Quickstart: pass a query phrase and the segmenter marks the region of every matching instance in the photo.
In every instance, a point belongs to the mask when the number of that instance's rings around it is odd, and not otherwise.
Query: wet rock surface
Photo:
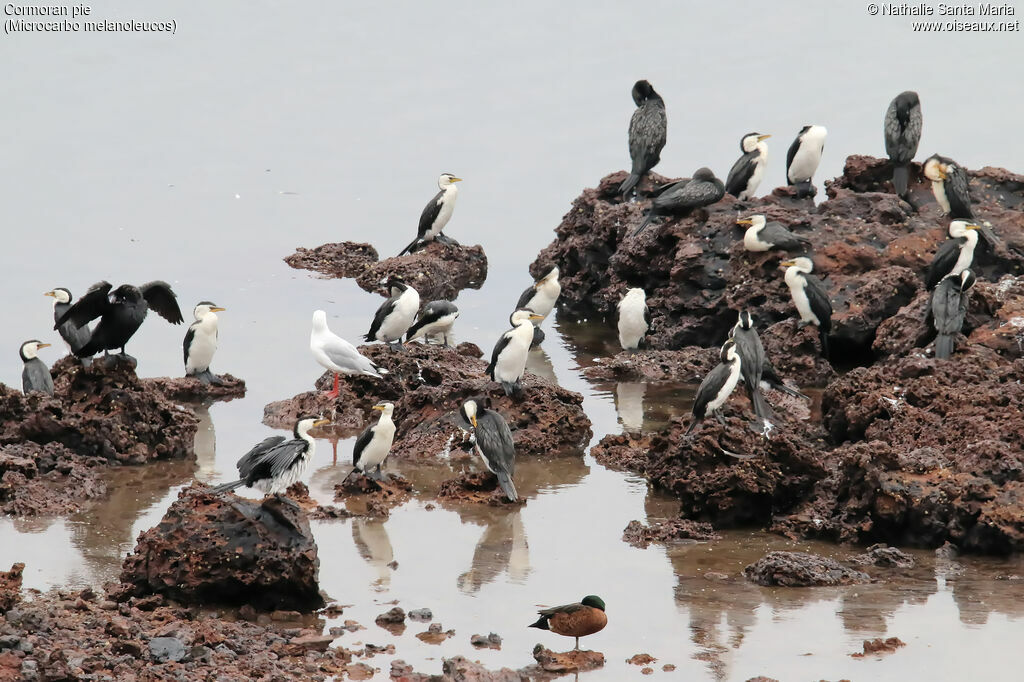
[[[345,278],[357,278],[376,263],[380,256],[372,245],[364,243],[342,242],[325,244],[311,249],[298,247],[295,253],[283,259],[292,268],[315,271],[330,277]]]
[[[882,567],[909,568],[913,568],[915,564],[914,558],[910,555],[896,548],[881,544],[870,546],[866,553],[852,558],[851,561],[858,564]]]
[[[870,640],[864,640],[862,646],[862,652],[851,653],[851,657],[858,658],[863,658],[872,655],[877,655],[891,653],[906,645],[904,642],[897,637],[890,637],[885,639],[877,638]]]
[[[443,482],[438,493],[438,500],[445,506],[456,506],[460,504],[482,504],[499,507],[517,507],[525,505],[526,499],[522,497],[516,502],[510,501],[504,494],[498,485],[497,477],[489,472],[461,475]]]
[[[709,348],[688,347],[677,351],[671,350],[662,350],[640,351],[633,353],[623,351],[603,362],[583,369],[583,374],[589,379],[595,381],[643,381],[650,382],[669,381],[698,384],[719,362],[719,351]]]
[[[744,574],[748,580],[763,586],[797,587],[846,585],[867,582],[871,579],[866,573],[849,568],[830,558],[799,552],[788,552],[776,551],[768,554],[744,569]]]
[[[144,379],[144,383],[156,387],[170,399],[177,402],[198,403],[225,400],[244,397],[246,390],[245,381],[227,373],[218,375],[222,383],[214,383],[206,384],[193,377],[160,377]]]
[[[419,293],[422,301],[440,299],[453,300],[462,289],[469,288],[479,289],[487,277],[487,259],[481,246],[463,246],[432,241],[412,253],[383,260],[366,269],[357,279],[358,285],[366,291],[387,295],[386,282],[393,276],[400,276]]]
[[[490,397],[493,407],[505,417],[513,434],[518,457],[581,449],[589,440],[591,433],[589,420],[582,410],[582,396],[528,372],[523,379],[523,395],[518,399],[506,397],[498,386],[485,376],[487,362],[473,356],[472,349],[461,344],[457,349],[414,343],[397,350],[377,344],[361,346],[359,351],[389,371],[381,380],[371,377],[341,377],[339,398],[332,400],[323,395],[333,382],[333,376],[326,372],[317,382],[317,390],[267,405],[264,410],[264,423],[276,428],[290,428],[299,414],[320,413],[330,416],[334,425],[354,435],[378,415],[369,408],[383,399],[394,403],[397,432],[389,458],[429,460],[449,451],[457,439],[461,442],[459,408],[468,397]]]
[[[335,502],[343,502],[349,515],[371,518],[388,518],[391,510],[413,498],[413,486],[406,478],[394,473],[385,473],[379,481],[357,472],[348,477],[345,481],[334,486]]]
[[[141,534],[134,550],[124,561],[121,574],[122,596],[162,595],[182,603],[248,605],[261,610],[284,609],[308,611],[323,607],[317,576],[319,565],[316,546],[304,513],[293,501],[271,497],[261,504],[242,499],[230,493],[214,494],[206,487],[194,484],[182,491],[157,526]]]
[[[684,519],[674,519],[646,525],[636,520],[630,522],[623,532],[623,540],[634,547],[646,548],[652,543],[656,542],[663,543],[709,541],[722,538],[719,534],[715,532],[711,524]]]
[[[0,614],[6,613],[9,610],[20,600],[20,593],[25,563],[15,563],[9,571],[0,571]]]

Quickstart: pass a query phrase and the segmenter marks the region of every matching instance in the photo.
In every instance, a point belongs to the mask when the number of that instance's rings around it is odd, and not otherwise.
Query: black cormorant
[[[524,374],[528,353],[533,340],[534,330],[532,322],[543,318],[527,308],[513,311],[510,317],[511,329],[503,333],[493,350],[490,363],[485,371],[493,381],[499,382],[508,397],[516,393],[521,389],[520,383]]]
[[[735,343],[737,352],[741,361],[741,373],[750,401],[757,416],[763,420],[768,420],[772,415],[771,410],[761,392],[762,373],[766,360],[765,352],[757,331],[754,327],[752,316],[746,311],[740,311],[737,324],[730,331],[730,337]]]
[[[737,386],[741,376],[741,360],[736,348],[735,340],[727,339],[720,351],[720,364],[710,371],[699,386],[692,409],[693,420],[683,436],[688,437],[695,428],[709,413],[715,415],[719,422],[724,424],[724,420],[718,411],[724,404]]]
[[[765,216],[758,214],[746,219],[737,220],[737,224],[750,226],[745,231],[743,242],[745,250],[753,252],[764,252],[772,249],[787,250],[799,250],[807,248],[810,244],[809,240],[795,234],[778,222],[766,222]]]
[[[339,375],[366,375],[381,379],[383,371],[370,360],[361,354],[351,343],[331,332],[328,327],[325,310],[318,310],[313,313],[310,341],[310,349],[317,362],[326,369],[334,374],[333,390],[327,393],[327,397],[337,397],[339,393]]]
[[[228,492],[244,486],[256,489],[266,494],[280,495],[290,486],[301,479],[315,451],[315,441],[309,434],[310,429],[330,423],[330,420],[314,416],[303,416],[298,419],[293,430],[293,439],[287,440],[282,436],[269,437],[255,446],[238,461],[237,466],[241,478],[235,481],[223,484],[214,488],[214,492]]]
[[[78,327],[69,321],[58,325],[57,330],[67,345],[72,354],[77,354],[89,341],[91,333],[89,326]],[[73,298],[69,290],[61,286],[43,294],[54,298],[53,307],[54,318],[55,324],[71,306]]]
[[[360,435],[356,441],[353,452],[353,472],[357,470],[368,476],[371,469],[376,468],[375,479],[380,480],[381,476],[381,468],[389,453],[395,436],[396,427],[392,418],[394,406],[391,402],[382,402],[375,405],[370,409],[382,411],[379,420],[365,429]]]
[[[736,197],[741,201],[751,198],[761,182],[767,160],[767,147],[764,140],[772,136],[754,132],[743,136],[741,140],[741,150],[743,154],[733,165],[727,177],[725,185],[726,192]]]
[[[428,344],[431,338],[441,336],[444,346],[449,347],[448,336],[455,321],[459,316],[459,310],[453,302],[445,300],[435,300],[427,303],[419,313],[415,322],[406,332],[406,343],[422,336]]]
[[[209,368],[218,346],[218,317],[215,313],[226,310],[209,301],[203,301],[194,306],[194,322],[190,325],[183,342],[184,359],[186,376],[194,376],[205,384],[219,384],[223,383],[220,377],[212,373]]]
[[[666,143],[667,135],[667,118],[663,99],[645,79],[636,82],[632,90],[632,96],[637,108],[632,116],[629,129],[629,149],[632,162],[631,173],[619,188],[619,194],[626,196],[638,184],[642,177],[652,169],[660,160],[660,153]]]
[[[969,290],[975,283],[976,277],[969,268],[957,274],[952,274],[945,277],[932,294],[926,321],[938,332],[935,341],[935,358],[949,358],[954,350],[954,340],[961,332],[968,308]]]
[[[402,338],[413,324],[419,310],[420,300],[419,293],[413,288],[396,276],[391,278],[389,282],[390,296],[377,310],[368,332],[363,336],[367,342],[380,341],[391,344],[400,343]]]
[[[886,113],[884,123],[885,149],[893,165],[892,184],[898,196],[906,196],[909,178],[909,165],[917,151],[922,128],[922,115],[918,94],[913,91],[904,91],[891,101]]]
[[[831,329],[832,308],[826,290],[820,281],[810,274],[813,269],[813,263],[807,256],[781,262],[780,267],[785,269],[785,281],[789,288],[794,303],[800,316],[801,324],[812,324],[818,327],[823,357],[829,358],[828,336]]]
[[[952,220],[948,229],[950,238],[944,241],[939,247],[929,267],[926,278],[926,289],[934,289],[947,275],[958,275],[965,270],[971,267],[978,240],[976,232],[980,230],[979,226],[963,220]]]
[[[709,168],[703,167],[695,172],[692,179],[681,180],[668,186],[652,199],[651,205],[643,221],[634,232],[632,236],[638,235],[658,216],[671,215],[675,216],[688,214],[691,210],[713,204],[721,200],[725,195],[725,187]]]
[[[813,196],[817,193],[812,182],[813,176],[819,166],[827,133],[827,129],[823,126],[815,125],[807,125],[802,128],[788,150],[786,164],[787,184],[797,187],[797,197]]]
[[[440,233],[451,218],[459,190],[455,183],[463,180],[449,173],[444,173],[439,176],[438,185],[440,190],[426,206],[421,214],[416,238],[398,254],[400,256],[412,251],[420,241],[430,241],[436,239],[440,241],[452,241]]]
[[[475,451],[482,459],[487,469],[496,475],[500,487],[509,501],[516,502],[518,498],[513,479],[515,467],[515,450],[511,432],[505,419],[498,413],[486,407],[479,398],[466,400],[460,408],[460,414],[466,426],[471,426],[475,437]]]
[[[49,368],[37,355],[38,351],[51,345],[43,343],[38,340],[29,340],[20,345],[19,354],[23,362],[23,371],[22,375],[23,385],[23,392],[27,394],[32,391],[39,391],[52,396],[54,392],[54,387]]]

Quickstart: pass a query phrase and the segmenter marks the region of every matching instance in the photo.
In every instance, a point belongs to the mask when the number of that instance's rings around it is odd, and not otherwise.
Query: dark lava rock
[[[185,645],[179,639],[172,637],[158,637],[150,639],[149,644],[150,655],[155,662],[180,661],[185,657],[186,653]]]
[[[163,595],[182,603],[248,605],[263,610],[295,610],[305,612],[324,606],[317,579],[319,564],[316,547],[306,517],[297,506],[285,499],[269,498],[261,504],[248,501],[231,494],[214,494],[207,488],[194,484],[181,492],[157,526],[141,534],[135,549],[123,562],[121,577],[127,595],[140,596],[151,594]]]
[[[151,378],[142,380],[147,384],[156,387],[170,399],[179,402],[199,403],[210,401],[228,400],[244,397],[247,389],[244,380],[237,378],[230,374],[219,374],[222,384],[205,384],[193,377],[163,377]]]
[[[470,640],[471,645],[478,648],[488,648],[501,650],[502,638],[496,633],[491,632],[488,635],[476,634],[471,635]]]
[[[99,473],[99,466],[107,462],[96,458],[82,458],[61,444],[51,443],[44,445],[28,441],[0,447],[0,512],[12,516],[63,515],[78,512],[84,503],[106,497],[107,487]]]
[[[404,610],[400,607],[396,606],[376,617],[375,622],[378,626],[386,630],[396,636],[400,636],[406,628],[406,615]]]
[[[418,609],[410,610],[407,615],[410,620],[421,622],[427,622],[433,619],[432,611],[428,608]]]
[[[572,650],[562,653],[555,652],[537,643],[532,652],[537,665],[541,671],[560,674],[585,672],[603,667],[605,661],[603,653],[585,650]]]
[[[0,614],[4,614],[12,608],[21,600],[21,588],[25,563],[14,563],[9,571],[0,571]]]
[[[768,554],[744,569],[744,574],[748,580],[764,586],[802,587],[811,586],[827,586],[846,585],[867,582],[871,579],[867,574],[844,566],[835,560],[807,553],[776,551]]]
[[[666,521],[654,523],[648,526],[639,521],[631,521],[623,531],[623,540],[633,546],[640,548],[646,548],[653,542],[669,543],[690,541],[694,542],[715,540],[721,537],[710,524],[686,519],[675,519]]]
[[[393,276],[402,276],[409,285],[415,288],[424,302],[437,299],[453,300],[462,289],[469,288],[479,289],[487,277],[487,259],[480,245],[470,247],[431,241],[422,248],[403,256],[388,258],[369,267],[357,279],[358,286],[369,292],[388,294],[386,283]]]
[[[484,504],[492,506],[521,506],[526,504],[526,497],[521,497],[515,502],[510,501],[499,487],[497,478],[493,473],[489,472],[465,474],[445,481],[441,484],[438,494],[438,500],[443,504]]]
[[[357,278],[376,263],[379,257],[375,248],[371,244],[350,242],[330,243],[310,249],[298,247],[295,253],[283,259],[291,267],[298,269],[312,270],[331,277],[344,278]]]
[[[719,362],[719,350],[710,348],[689,347],[679,350],[654,350],[631,353],[624,351],[598,364],[586,368],[582,371],[588,379],[596,381],[643,381],[650,382],[667,381],[698,384]]]
[[[910,555],[896,548],[881,544],[870,546],[866,553],[852,558],[851,561],[863,565],[871,565],[881,567],[912,568],[915,564],[914,558]]]
[[[582,408],[582,396],[530,373],[525,374],[521,399],[506,398],[498,385],[485,376],[486,361],[440,345],[407,344],[405,351],[388,348],[383,344],[363,345],[359,351],[390,372],[381,379],[370,377],[341,377],[339,398],[331,401],[322,392],[330,388],[334,377],[327,372],[316,382],[317,390],[300,394],[292,399],[269,404],[264,409],[264,423],[276,428],[290,428],[299,414],[320,413],[331,414],[336,427],[356,433],[365,427],[367,419],[375,420],[377,414],[370,409],[377,401],[386,400],[395,403],[396,438],[390,454],[391,458],[430,460],[450,449],[460,429],[459,406],[468,397],[490,396],[494,408],[508,420],[516,446],[517,456],[555,453],[582,449],[591,437],[590,423]]]

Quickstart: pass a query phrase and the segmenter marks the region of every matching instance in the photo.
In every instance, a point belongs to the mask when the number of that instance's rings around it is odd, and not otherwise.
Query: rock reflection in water
[[[385,591],[390,585],[391,580],[392,564],[395,560],[393,548],[385,526],[385,521],[380,519],[352,518],[351,523],[352,537],[359,554],[371,567],[376,576],[371,584],[376,591]]]
[[[218,474],[216,463],[216,433],[214,424],[210,414],[208,404],[193,405],[193,409],[199,421],[194,441],[194,450],[196,457],[196,466],[195,475],[198,480],[209,481],[215,478]]]

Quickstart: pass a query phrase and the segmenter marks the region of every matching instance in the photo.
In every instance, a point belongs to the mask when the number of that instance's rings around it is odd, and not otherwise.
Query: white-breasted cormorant
[[[793,233],[780,223],[775,221],[767,222],[764,215],[758,214],[745,219],[738,219],[736,224],[749,226],[745,231],[743,242],[745,250],[753,252],[764,252],[772,249],[787,250],[797,250],[804,249],[810,245],[810,240]]]
[[[969,180],[963,168],[952,159],[935,154],[925,160],[923,168],[924,174],[932,183],[932,189],[934,197],[944,212],[952,219],[973,220],[974,216],[969,191]]]
[[[371,469],[376,468],[375,479],[380,480],[381,476],[381,468],[389,453],[395,436],[396,427],[392,418],[394,406],[391,402],[382,402],[375,405],[370,409],[382,411],[379,420],[365,429],[356,440],[353,451],[353,472],[357,470],[368,476]]]
[[[212,373],[209,368],[218,346],[218,317],[215,313],[226,310],[209,301],[201,301],[194,308],[194,322],[190,325],[183,342],[183,348],[186,376],[194,376],[204,384],[219,384],[223,383],[220,377]]]
[[[315,452],[315,442],[309,431],[315,427],[329,424],[330,420],[315,416],[302,416],[297,421],[293,429],[293,439],[287,440],[282,436],[271,436],[255,446],[238,461],[237,466],[240,476],[238,480],[214,487],[214,492],[228,492],[244,486],[258,490],[268,495],[280,495],[291,485],[300,480]]]
[[[455,206],[458,190],[456,183],[463,180],[450,173],[443,173],[439,176],[438,183],[439,191],[424,208],[421,214],[416,238],[400,252],[399,256],[411,252],[420,241],[430,241],[436,239],[443,242],[450,240],[440,233],[450,220]]]
[[[579,650],[579,638],[596,633],[604,629],[607,624],[606,606],[604,600],[595,595],[588,595],[579,602],[538,610],[539,617],[537,621],[528,626],[575,638],[575,645],[574,650]]]
[[[958,275],[972,265],[975,251],[978,241],[978,236],[976,232],[980,230],[980,226],[961,220],[952,220],[948,229],[950,238],[944,241],[939,247],[929,267],[926,278],[926,289],[933,289],[948,275]]]
[[[58,325],[57,330],[72,354],[76,354],[89,342],[91,331],[87,325],[80,327],[69,321]],[[59,287],[43,294],[54,298],[53,304],[54,322],[57,323],[60,318],[71,306],[73,298],[68,288]]]
[[[744,135],[741,140],[741,147],[742,155],[733,165],[727,177],[725,185],[726,192],[736,197],[741,201],[751,198],[762,180],[767,160],[767,146],[764,141],[772,135],[763,135],[755,132]]]
[[[813,262],[808,257],[799,257],[780,263],[780,268],[785,268],[785,281],[790,290],[792,298],[801,320],[801,324],[812,324],[818,327],[823,357],[829,358],[828,336],[831,329],[832,307],[827,293],[821,282],[810,274],[813,270]]]
[[[797,187],[797,197],[812,196],[816,194],[812,179],[820,163],[827,134],[827,130],[824,126],[814,125],[808,125],[803,127],[787,151],[786,168],[787,184]]]
[[[486,373],[492,380],[500,383],[506,395],[510,396],[518,392],[521,388],[520,382],[525,372],[526,360],[533,340],[534,330],[532,322],[544,318],[528,309],[521,309],[513,312],[510,317],[511,329],[503,333],[494,347]]]
[[[411,286],[405,283],[401,278],[394,276],[390,280],[388,285],[391,295],[377,310],[368,332],[363,336],[367,342],[380,341],[391,344],[400,343],[402,338],[413,324],[419,310],[420,300],[418,292]]]
[[[32,391],[39,391],[52,396],[54,392],[54,387],[49,368],[37,355],[39,350],[51,346],[36,339],[24,342],[20,347],[19,354],[23,362],[22,378],[23,382],[23,392],[27,394]]]
[[[382,379],[382,370],[369,359],[361,354],[351,343],[333,333],[328,327],[325,310],[318,310],[313,313],[310,340],[310,349],[317,362],[326,369],[334,373],[333,390],[327,393],[327,397],[337,397],[339,393],[339,375],[366,375]]]
[[[894,97],[887,110],[884,121],[884,135],[886,152],[893,166],[892,181],[896,194],[902,197],[906,196],[909,178],[909,165],[917,151],[922,129],[922,115],[918,94],[913,91],[905,91]]]
[[[720,350],[720,363],[708,373],[699,386],[692,409],[693,420],[683,436],[688,437],[698,424],[709,414],[714,414],[720,423],[724,424],[724,420],[718,411],[728,399],[736,387],[741,377],[741,360],[736,348],[735,340],[727,339]]]
[[[696,171],[691,179],[685,179],[662,188],[659,194],[652,199],[651,205],[643,221],[634,232],[632,236],[638,235],[658,216],[684,216],[694,209],[704,207],[720,201],[725,195],[725,186],[708,167],[702,167]]]
[[[643,288],[631,288],[625,294],[617,305],[618,317],[617,325],[620,344],[623,349],[629,351],[634,351],[638,350],[650,326],[651,316],[646,301],[646,295]]]
[[[516,309],[528,309],[541,318],[533,322],[537,328],[552,311],[561,292],[561,286],[559,282],[559,268],[555,265],[548,265],[534,284],[524,290],[517,301]]]
[[[660,160],[660,153],[666,143],[667,135],[667,118],[663,99],[645,79],[636,82],[632,90],[632,97],[637,107],[631,118],[629,130],[629,149],[632,162],[632,171],[619,188],[620,195],[626,196],[639,182]]]
[[[510,501],[517,502],[518,498],[513,479],[515,467],[515,450],[511,432],[505,419],[497,412],[488,408],[480,398],[467,399],[460,408],[460,414],[466,426],[471,426],[475,437],[475,451],[480,456],[488,470],[496,475],[500,488]]]
[[[763,420],[769,420],[772,415],[771,410],[761,392],[762,373],[766,362],[766,355],[757,331],[753,324],[753,317],[746,311],[740,311],[737,323],[730,332],[730,337],[735,343],[737,352],[741,361],[741,374],[750,400],[756,415]]]
[[[444,346],[449,347],[448,335],[459,315],[459,310],[453,302],[445,300],[435,300],[427,303],[419,313],[414,324],[406,331],[406,343],[422,336],[425,342],[429,343],[432,337],[441,336]]]
[[[126,283],[113,290],[110,283],[102,281],[93,286],[57,320],[54,329],[58,329],[68,321],[80,328],[99,317],[99,321],[92,331],[89,341],[75,354],[79,357],[89,357],[102,350],[106,352],[120,348],[122,355],[126,355],[124,347],[141,325],[150,308],[172,324],[180,324],[183,318],[170,285],[162,281],[153,281],[138,287]]]
[[[947,275],[932,293],[926,321],[938,333],[935,342],[935,357],[940,359],[950,357],[954,349],[954,340],[961,332],[968,308],[969,290],[975,283],[976,277],[969,268],[959,273]]]

